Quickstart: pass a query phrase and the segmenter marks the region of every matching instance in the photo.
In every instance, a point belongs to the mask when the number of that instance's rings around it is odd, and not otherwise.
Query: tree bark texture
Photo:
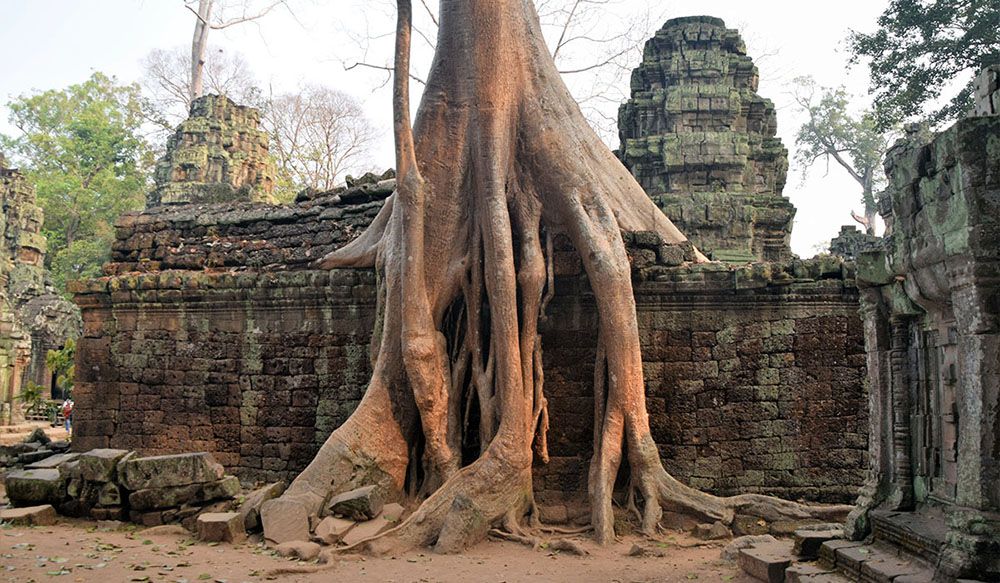
[[[612,494],[621,463],[627,455],[631,492],[641,504],[642,530],[655,534],[663,508],[730,523],[737,512],[767,519],[828,517],[846,514],[846,508],[809,506],[758,495],[718,498],[684,486],[665,472],[649,427],[632,281],[622,231],[656,231],[667,244],[687,241],[591,129],[563,83],[543,39],[532,0],[441,0],[438,47],[412,133],[408,113],[409,0],[399,1],[394,100],[398,174],[397,189],[364,235],[320,261],[320,267],[374,267],[379,275],[379,319],[372,344],[373,375],[364,398],[353,415],[331,437],[278,503],[316,514],[329,494],[376,483],[392,494],[417,496],[421,503],[409,519],[365,545],[376,553],[430,545],[442,552],[460,551],[498,525],[517,533],[526,517],[537,524],[532,492],[532,463],[546,461],[548,419],[539,324],[552,289],[551,240],[557,234],[567,235],[579,253],[596,298],[600,330],[595,382],[594,452],[588,477],[593,530],[599,543],[615,538]]]

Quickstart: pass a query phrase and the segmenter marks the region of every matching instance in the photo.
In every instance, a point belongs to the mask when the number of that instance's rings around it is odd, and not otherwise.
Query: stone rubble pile
[[[96,449],[83,453],[64,453],[50,456],[8,473],[5,479],[7,495],[14,507],[50,505],[62,515],[76,517],[88,517],[100,520],[127,520],[147,526],[180,523],[190,530],[194,530],[198,515],[207,512],[226,512],[236,509],[236,498],[242,491],[237,477],[226,475],[223,467],[208,453],[193,453],[148,457],[140,457],[133,451],[117,449]]]
[[[43,429],[36,427],[22,442],[8,445],[0,445],[0,473],[6,468],[28,465],[68,451],[70,446],[68,441],[60,440],[54,441],[46,435]]]
[[[336,546],[350,546],[379,535],[400,523],[407,514],[406,508],[397,503],[385,503],[383,494],[376,486],[365,486],[335,496],[322,505],[320,515],[309,518],[309,532],[301,525],[305,523],[297,520],[280,520],[287,515],[287,506],[280,500],[265,502],[261,507],[261,513],[266,516],[264,535],[265,540],[274,545],[279,554],[304,560],[311,560],[317,556],[323,545]]]

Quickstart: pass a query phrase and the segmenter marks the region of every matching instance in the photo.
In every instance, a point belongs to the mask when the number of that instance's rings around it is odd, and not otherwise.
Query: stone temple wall
[[[373,324],[375,280],[370,270],[311,271],[309,263],[356,236],[372,218],[393,185],[382,181],[284,206],[221,204],[156,209],[121,218],[109,276],[80,285],[75,296],[84,313],[84,335],[78,347],[77,400],[74,448],[124,447],[150,454],[205,449],[245,481],[292,479],[356,405],[369,378],[369,341]],[[862,334],[851,267],[836,260],[730,267],[724,265],[678,266],[678,254],[649,233],[629,234],[653,430],[668,468],[686,482],[719,493],[755,491],[826,501],[850,501],[859,485],[866,461]],[[547,396],[552,404],[551,463],[537,469],[539,497],[552,519],[583,511],[562,494],[585,490],[586,465],[589,458],[593,364],[596,339],[595,308],[577,256],[566,241],[556,240],[557,292],[544,333]]]
[[[632,72],[631,97],[619,110],[620,158],[655,202],[690,239],[713,259],[736,262],[790,259],[789,241],[795,208],[782,194],[788,168],[787,151],[776,134],[777,124],[774,103],[757,95],[758,72],[738,32],[716,17],[696,16],[669,20],[645,45],[642,63]]]
[[[857,277],[862,291],[871,394],[871,471],[849,526],[858,540],[872,533],[878,542],[901,545],[931,561],[941,581],[965,577],[992,581],[1000,579],[1000,296],[1000,108],[1000,67],[993,67],[979,77],[975,113],[935,136],[924,136],[916,129],[888,151],[886,165],[889,185],[880,203],[889,232],[882,248],[861,253]]]
[[[47,387],[51,385],[51,374],[46,367],[45,358],[48,350],[61,348],[67,339],[78,336],[80,325],[79,310],[71,303],[59,296],[48,281],[44,263],[47,241],[42,233],[43,213],[36,201],[34,188],[19,171],[7,167],[4,157],[0,154],[0,403],[4,403],[0,421],[11,420],[13,398],[28,381]]]

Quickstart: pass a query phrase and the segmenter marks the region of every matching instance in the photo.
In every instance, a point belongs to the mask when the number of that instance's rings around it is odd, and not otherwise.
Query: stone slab
[[[51,505],[47,504],[37,506],[17,508],[0,509],[0,522],[17,526],[46,526],[55,524],[57,517],[56,509]]]
[[[78,459],[80,464],[79,468],[83,479],[93,482],[110,482],[116,479],[116,466],[120,460],[130,453],[128,450],[100,448],[91,450],[80,455]]]
[[[200,504],[214,500],[232,498],[240,492],[239,480],[234,476],[228,476],[220,480],[204,484],[192,484],[184,486],[145,489],[132,492],[128,498],[130,506],[134,509],[139,510],[161,509],[181,506],[185,504]]]
[[[236,543],[243,542],[246,538],[246,533],[240,515],[235,512],[226,512],[224,513],[204,513],[198,516],[196,523],[197,527],[197,535],[200,540],[207,542],[225,542]]]
[[[224,477],[224,469],[208,452],[200,452],[171,455],[131,458],[121,465],[121,482],[128,489],[134,491],[155,488],[163,488],[213,482],[220,480]]]
[[[48,503],[57,504],[66,498],[66,482],[61,476],[57,469],[33,469],[10,472],[5,479],[5,486],[8,498],[17,505],[36,505],[42,503]]]
[[[765,543],[774,543],[779,541],[774,536],[767,534],[763,535],[746,535],[736,538],[724,547],[720,555],[722,559],[735,561],[738,557],[739,551],[742,549]]]
[[[785,571],[785,583],[847,583],[850,581],[833,570],[819,566],[815,563],[794,563]]]
[[[396,523],[385,519],[382,515],[371,520],[358,523],[344,535],[341,542],[345,545],[350,546],[369,538],[373,537],[395,526]]]
[[[79,457],[79,453],[64,453],[52,455],[42,460],[33,463],[26,466],[25,469],[54,469],[58,468],[64,464],[74,461]]]
[[[245,529],[249,532],[261,528],[260,514],[260,510],[263,503],[267,501],[278,497],[284,492],[285,488],[284,482],[276,482],[262,487],[255,490],[246,495],[238,510],[243,518]]]
[[[379,515],[384,504],[384,500],[378,486],[370,485],[339,494],[330,499],[326,506],[328,513],[342,516],[351,519],[361,521],[373,519]]]
[[[822,544],[820,549],[819,560],[824,566],[835,566],[837,562],[836,554],[839,550],[843,549],[863,546],[862,542],[843,540],[832,540]]]
[[[785,577],[785,570],[789,567],[793,560],[791,543],[780,542],[774,543],[766,543],[746,548],[740,550],[737,559],[738,564],[744,572],[759,580],[769,583],[784,583]]]
[[[843,531],[839,529],[823,530],[799,529],[794,532],[794,552],[800,559],[811,560],[818,558],[821,546],[827,541],[839,539],[843,539]]]
[[[346,534],[356,525],[356,522],[349,520],[331,516],[327,516],[321,520],[314,530],[314,537],[320,540],[327,545],[334,545],[341,541]]]
[[[278,498],[267,501],[262,504],[260,513],[265,539],[277,544],[294,541],[309,540],[309,517],[304,507],[295,501]]]
[[[17,459],[18,463],[27,466],[46,459],[54,455],[54,451],[47,449],[41,449],[31,452],[20,454]]]
[[[893,583],[898,577],[906,575],[913,576],[923,573],[933,574],[921,565],[879,552],[873,557],[863,563],[860,570],[861,576],[864,580],[879,583]]]

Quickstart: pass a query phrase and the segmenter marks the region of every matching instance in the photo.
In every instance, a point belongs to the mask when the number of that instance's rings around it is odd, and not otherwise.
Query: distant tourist
[[[66,399],[62,406],[62,412],[64,419],[64,425],[65,429],[68,433],[71,432],[71,420],[74,403],[71,399]]]

